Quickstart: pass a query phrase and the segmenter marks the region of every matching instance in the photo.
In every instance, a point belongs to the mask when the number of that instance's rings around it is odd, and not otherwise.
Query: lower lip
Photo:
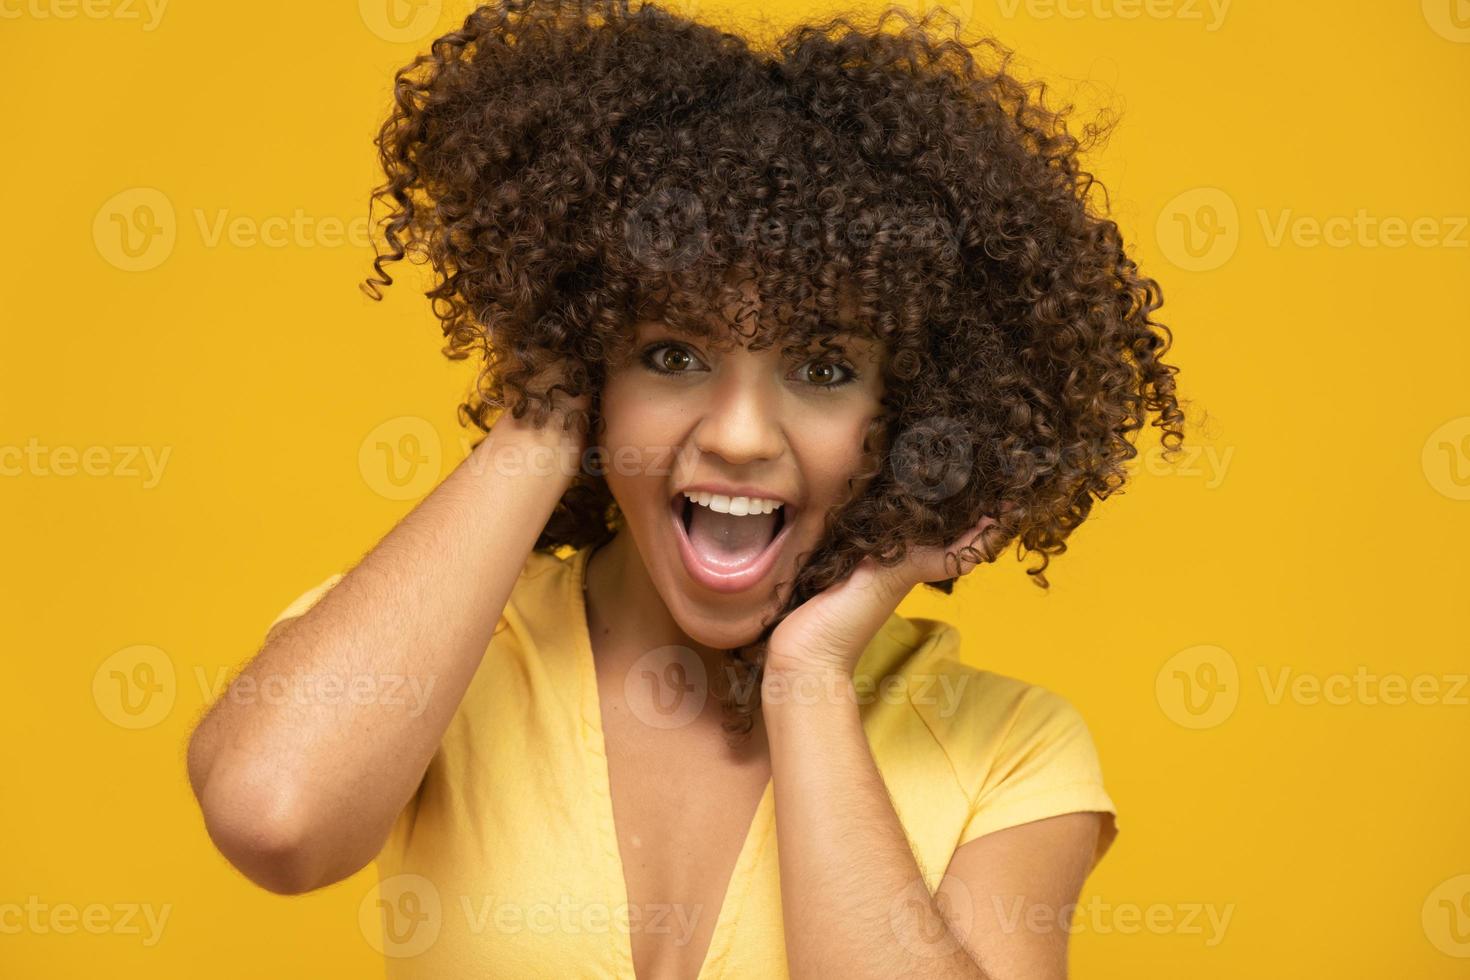
[[[781,529],[762,551],[742,565],[719,570],[714,569],[701,562],[690,541],[682,519],[682,512],[685,498],[679,496],[671,503],[670,510],[679,551],[687,573],[698,584],[712,591],[723,593],[734,593],[744,591],[760,583],[772,569],[794,526],[794,521],[788,513]]]

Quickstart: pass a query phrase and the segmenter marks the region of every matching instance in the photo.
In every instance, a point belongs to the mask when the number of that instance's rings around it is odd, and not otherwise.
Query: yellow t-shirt
[[[384,953],[390,980],[476,976],[634,977],[629,929],[660,928],[673,935],[688,934],[671,911],[629,908],[614,821],[596,681],[581,588],[590,546],[565,557],[535,551],[528,558],[492,639],[416,794],[403,810],[377,859],[379,890],[362,897],[359,920],[367,939]],[[877,633],[856,666],[863,723],[877,766],[932,893],[958,846],[992,831],[1068,812],[1095,811],[1107,813],[1093,856],[1094,867],[1117,836],[1115,813],[1086,723],[1070,702],[1046,689],[958,662],[959,632],[948,623],[893,615]],[[772,792],[768,782],[731,876],[699,979],[787,977]],[[334,575],[296,600],[276,621],[303,613],[343,576]]]

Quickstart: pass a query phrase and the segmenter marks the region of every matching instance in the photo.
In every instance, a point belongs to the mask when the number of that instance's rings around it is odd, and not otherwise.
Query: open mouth
[[[794,508],[789,504],[773,501],[732,503],[728,499],[699,494],[707,503],[698,502],[681,492],[670,500],[670,512],[679,551],[687,572],[695,582],[713,591],[728,593],[742,591],[760,583],[773,568],[794,526]]]

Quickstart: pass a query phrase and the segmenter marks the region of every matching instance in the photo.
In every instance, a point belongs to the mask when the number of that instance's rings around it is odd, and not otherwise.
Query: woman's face
[[[631,358],[609,371],[602,394],[606,479],[652,582],[674,620],[693,641],[714,648],[734,648],[754,640],[781,603],[775,585],[793,580],[798,558],[821,542],[825,514],[846,494],[848,478],[863,471],[862,443],[869,421],[881,413],[883,345],[847,336],[831,355],[815,344],[803,358],[782,353],[779,342],[757,353],[741,345],[716,351],[706,342],[676,334],[661,321],[638,322]],[[782,511],[759,514],[777,501]],[[687,500],[686,489],[709,505]]]

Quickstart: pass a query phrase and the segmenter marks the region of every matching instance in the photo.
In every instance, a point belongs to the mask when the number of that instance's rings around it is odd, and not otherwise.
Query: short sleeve
[[[272,621],[267,629],[267,633],[278,624],[288,619],[302,615],[307,611],[344,577],[344,573],[335,573],[317,585],[309,589],[294,600],[281,612]]]
[[[1117,835],[1116,807],[1104,787],[1099,757],[1084,718],[1068,700],[1046,689],[1035,685],[1027,691],[1004,738],[1000,742],[993,765],[977,795],[958,844],[962,845],[989,832],[1071,812],[1101,812],[1105,815],[1093,856],[1092,868],[1100,861]]]

